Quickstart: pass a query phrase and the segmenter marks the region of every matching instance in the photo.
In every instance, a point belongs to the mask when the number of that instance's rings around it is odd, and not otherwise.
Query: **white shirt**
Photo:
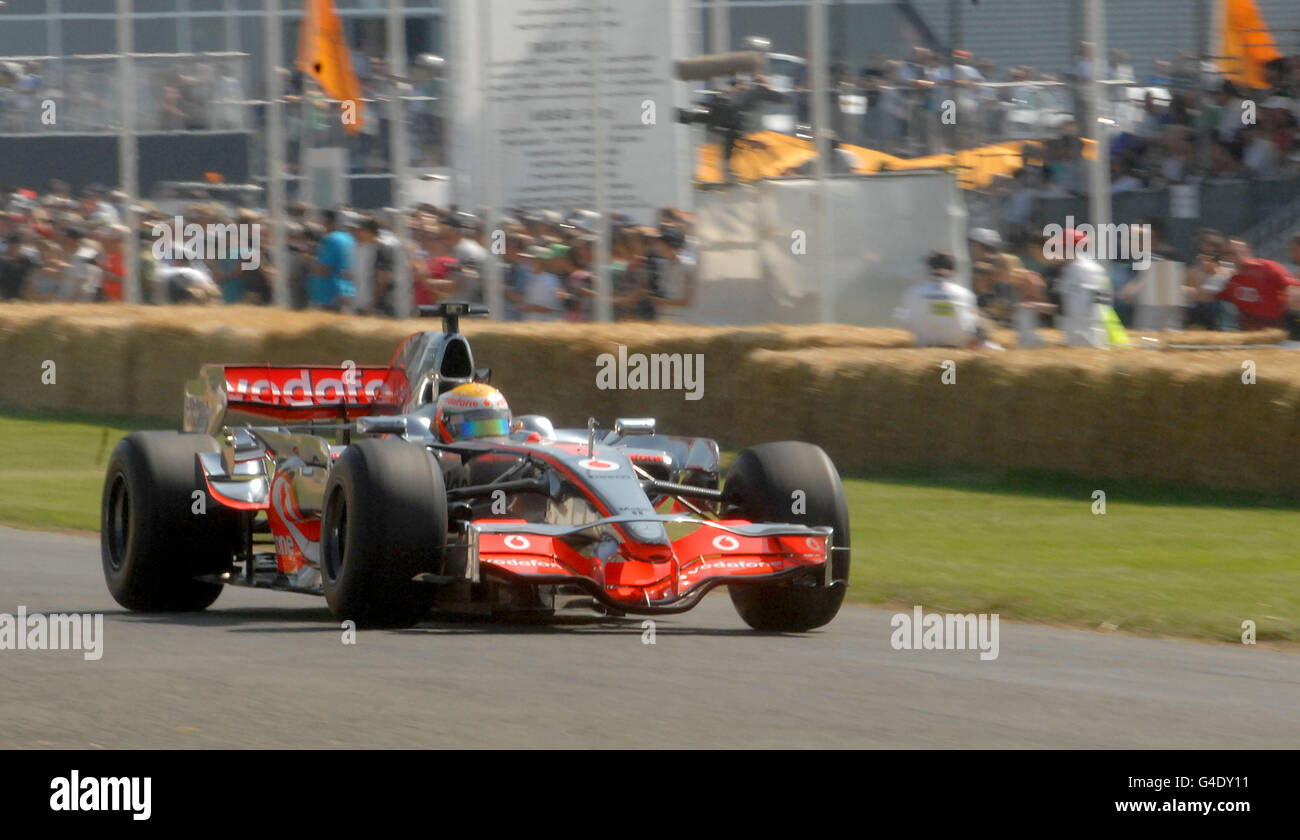
[[[93,301],[100,287],[102,273],[100,268],[92,262],[74,256],[61,271],[57,296],[58,301]]]
[[[531,312],[522,312],[522,321],[555,321],[561,318],[561,306],[559,295],[561,284],[557,276],[548,271],[530,275],[525,280],[524,301],[526,305],[547,307],[553,313]]]
[[[934,279],[915,285],[905,294],[902,306],[897,315],[914,334],[916,346],[967,347],[975,337],[978,325],[978,314],[974,292],[953,282]]]
[[[1066,334],[1067,345],[1074,346],[1107,347],[1109,342],[1104,319],[1105,298],[1110,294],[1110,284],[1106,271],[1094,260],[1077,256],[1062,272],[1059,285],[1061,297],[1061,313],[1057,324]]]
[[[400,240],[388,230],[381,230],[378,234],[377,241],[365,243],[357,242],[354,253],[352,274],[356,295],[352,305],[359,311],[367,311],[375,305],[376,282],[375,273],[377,258],[381,248],[387,248],[391,251],[400,245]]]
[[[177,265],[161,263],[156,266],[154,276],[154,302],[161,304],[170,302],[170,291],[173,287],[185,289],[204,289],[210,294],[220,293],[220,288],[205,270],[192,265]]]
[[[1242,158],[1243,164],[1256,175],[1275,175],[1278,163],[1278,153],[1277,146],[1272,142],[1263,138],[1257,138],[1246,146]]]

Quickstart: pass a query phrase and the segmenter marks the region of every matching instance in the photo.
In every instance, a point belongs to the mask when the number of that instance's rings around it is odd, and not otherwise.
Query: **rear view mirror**
[[[655,435],[656,423],[655,418],[617,418],[614,425],[615,437],[623,438],[635,435]]]
[[[404,435],[407,430],[407,422],[404,414],[394,416],[382,416],[362,417],[357,419],[356,426],[358,433],[365,435],[392,434]]]

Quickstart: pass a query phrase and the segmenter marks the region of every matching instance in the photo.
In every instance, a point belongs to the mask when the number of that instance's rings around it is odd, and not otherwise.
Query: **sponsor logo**
[[[358,372],[341,369],[328,369],[329,376],[324,370],[316,370],[315,375],[321,378],[313,379],[312,369],[300,368],[295,377],[290,370],[277,377],[267,377],[255,380],[243,379],[226,379],[227,395],[233,399],[256,403],[294,407],[304,407],[337,405],[343,402],[365,404],[371,403],[384,382],[381,376],[362,381]],[[243,371],[235,370],[236,376]]]
[[[758,560],[736,559],[738,560],[729,560],[709,561],[695,565],[691,568],[680,573],[678,582],[683,585],[689,584],[692,577],[697,577],[713,571],[756,571],[766,573],[774,572],[778,570],[777,566],[769,562]]]
[[[151,815],[151,777],[81,777],[79,771],[73,769],[67,777],[56,777],[50,782],[51,795],[49,804],[52,811],[124,811],[132,814],[132,819],[139,821],[148,820]]]
[[[531,542],[526,537],[515,535],[509,535],[504,538],[504,545],[508,548],[516,550],[524,550],[531,547]]]
[[[319,519],[305,518],[299,513],[293,491],[292,480],[284,473],[277,473],[271,488],[271,503],[270,524],[273,532],[279,570],[288,573],[296,572],[305,564],[315,567],[319,565]]]
[[[469,397],[461,395],[448,394],[443,397],[442,403],[444,407],[450,407],[474,409],[505,409],[507,405],[503,397],[499,395],[492,397]]]
[[[734,537],[726,534],[715,537],[712,543],[715,548],[721,551],[736,551],[740,546],[740,542]]]
[[[619,467],[618,463],[606,461],[596,458],[590,458],[579,461],[579,466],[589,470],[602,472],[617,471]]]
[[[564,568],[554,561],[540,558],[492,557],[486,557],[482,560],[494,565],[521,568],[528,568],[565,573]]]

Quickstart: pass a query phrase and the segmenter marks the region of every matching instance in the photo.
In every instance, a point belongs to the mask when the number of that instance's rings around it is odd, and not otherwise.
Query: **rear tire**
[[[196,454],[219,451],[219,445],[208,435],[148,430],[127,435],[115,446],[109,461],[101,504],[101,557],[108,590],[118,603],[134,612],[199,611],[214,603],[224,586],[194,579],[197,575],[218,574],[230,570],[240,534],[238,513],[220,505],[209,495]],[[204,493],[204,513],[194,513],[195,491]]]
[[[723,487],[722,518],[740,518],[760,522],[787,522],[815,527],[826,526],[834,528],[833,543],[836,548],[848,548],[850,536],[847,504],[841,480],[830,458],[820,447],[804,442],[787,441],[763,444],[742,450],[728,473]],[[849,572],[849,551],[835,550],[831,560],[834,585],[826,586],[821,577],[766,584],[742,584],[729,586],[729,594],[741,618],[755,630],[777,632],[803,632],[828,624],[837,614],[845,594]],[[805,513],[797,514],[792,511],[796,490],[804,493]]]
[[[415,624],[427,614],[437,594],[436,586],[411,581],[416,574],[441,572],[448,530],[446,497],[441,469],[426,447],[394,438],[375,438],[354,443],[338,458],[327,483],[321,534],[321,575],[325,597],[334,616],[372,627],[405,627]]]

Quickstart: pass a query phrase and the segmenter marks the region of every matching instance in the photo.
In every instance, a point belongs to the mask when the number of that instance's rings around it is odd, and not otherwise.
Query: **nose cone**
[[[625,524],[625,529],[629,537],[639,542],[654,545],[667,545],[671,542],[666,530],[660,522],[629,522]]]

